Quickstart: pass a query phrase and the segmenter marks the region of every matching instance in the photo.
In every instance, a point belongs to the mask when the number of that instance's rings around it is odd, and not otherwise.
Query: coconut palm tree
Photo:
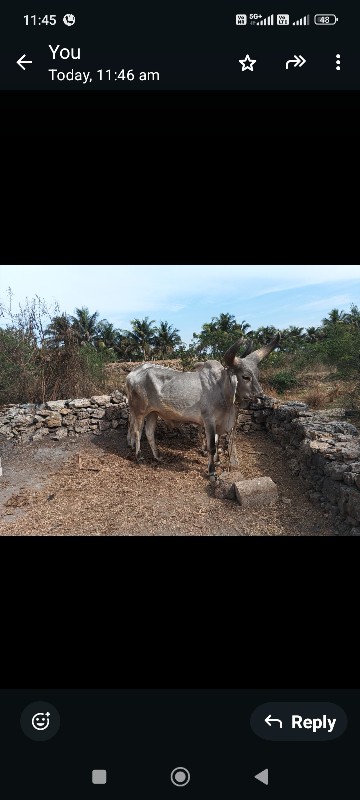
[[[141,351],[144,361],[150,355],[155,339],[156,333],[156,329],[153,327],[155,320],[150,320],[147,316],[144,320],[137,319],[131,320],[132,330],[131,332],[126,332],[130,344]]]
[[[305,334],[305,338],[307,342],[313,343],[317,341],[319,337],[318,330],[315,326],[311,326],[306,329]]]
[[[161,321],[155,330],[155,335],[154,344],[157,351],[161,354],[161,358],[163,359],[167,356],[169,357],[173,355],[175,348],[181,344],[181,338],[179,334],[179,330],[167,322]]]
[[[95,342],[97,347],[107,348],[119,353],[121,350],[122,336],[121,331],[115,328],[113,324],[104,319],[99,322],[97,326],[97,330]]]
[[[360,328],[360,310],[353,302],[350,307],[350,312],[348,315],[349,319],[349,323],[354,327],[356,328]]]
[[[213,317],[209,324],[209,328],[213,331],[230,332],[233,328],[236,323],[236,320],[234,316],[228,313],[222,313],[217,317]]]
[[[322,322],[323,326],[327,327],[333,325],[340,323],[349,323],[349,315],[342,311],[337,310],[339,309],[334,308],[329,312],[328,316],[323,319]]]
[[[213,358],[220,358],[221,360],[222,355],[235,340],[242,337],[250,326],[244,319],[241,323],[237,323],[235,317],[228,313],[222,313],[217,317],[213,317],[210,323],[204,323],[201,330],[200,334],[193,333],[194,345],[200,358],[207,356]]]
[[[254,346],[260,346],[268,342],[273,339],[277,332],[277,328],[273,326],[261,326],[254,332],[253,336],[254,342]]]
[[[217,317],[213,317],[210,323],[207,324],[210,331],[212,332],[216,332],[220,331],[226,333],[232,333],[235,328],[236,328],[238,334],[239,329],[244,335],[251,325],[244,320],[241,322],[236,322],[235,316],[228,313],[222,313]]]
[[[99,313],[97,312],[90,314],[88,307],[82,307],[81,309],[75,308],[75,316],[71,316],[72,327],[79,344],[83,345],[87,343],[94,344],[97,336],[97,329]]]
[[[65,312],[52,318],[49,325],[44,332],[44,339],[48,347],[52,347],[67,346],[70,342],[74,340],[74,333],[70,317]]]
[[[289,326],[289,327],[281,331],[281,336],[282,350],[286,351],[291,352],[300,348],[305,339],[305,335],[304,328],[292,325]]]

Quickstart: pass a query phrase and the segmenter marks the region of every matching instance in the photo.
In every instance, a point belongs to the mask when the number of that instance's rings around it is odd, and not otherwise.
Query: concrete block
[[[238,501],[242,508],[258,508],[269,504],[278,498],[277,486],[271,479],[270,477],[260,477],[255,479],[239,481],[235,483],[235,493]]]
[[[244,479],[242,473],[238,471],[229,472],[224,472],[220,475],[215,487],[214,496],[219,499],[227,499],[236,500],[235,491],[235,481],[241,481]]]

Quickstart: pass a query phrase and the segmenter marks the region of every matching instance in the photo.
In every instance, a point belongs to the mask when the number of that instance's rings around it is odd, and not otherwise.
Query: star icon
[[[252,60],[248,54],[247,54],[245,58],[241,60],[239,58],[239,62],[242,66],[242,71],[248,70],[253,71],[253,66],[256,62],[256,60]]]

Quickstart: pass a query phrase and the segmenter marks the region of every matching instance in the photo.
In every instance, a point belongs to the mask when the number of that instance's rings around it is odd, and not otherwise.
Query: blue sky
[[[40,266],[33,265],[11,266],[0,268],[0,302],[7,303],[6,289],[10,286],[13,292],[13,310],[21,303],[38,295],[51,307],[57,300],[61,310],[73,315],[75,307],[87,306],[92,313],[96,311],[119,328],[129,329],[131,319],[148,317],[158,322],[166,320],[178,328],[184,342],[189,343],[194,332],[199,332],[203,323],[222,313],[232,313],[238,321],[246,320],[254,330],[262,325],[273,325],[280,328],[296,325],[306,327],[319,324],[333,307],[348,311],[352,302],[360,307],[360,266],[346,265],[285,266],[247,265],[170,265],[166,266],[142,265],[97,266],[75,265]]]

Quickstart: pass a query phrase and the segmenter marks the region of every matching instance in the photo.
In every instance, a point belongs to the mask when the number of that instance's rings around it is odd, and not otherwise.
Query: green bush
[[[321,343],[324,359],[328,364],[336,366],[339,376],[345,379],[353,379],[360,376],[360,329],[354,329],[353,327],[338,323],[331,328],[327,333],[326,339]]]
[[[298,382],[294,374],[290,371],[285,371],[285,370],[276,373],[274,376],[268,377],[268,381],[271,387],[275,389],[278,393],[283,394],[284,392],[297,386]]]
[[[194,347],[190,345],[188,348],[182,346],[178,347],[175,353],[176,357],[181,361],[182,369],[184,371],[190,371],[193,367],[194,363],[199,360],[199,355],[198,357],[196,353]]]

